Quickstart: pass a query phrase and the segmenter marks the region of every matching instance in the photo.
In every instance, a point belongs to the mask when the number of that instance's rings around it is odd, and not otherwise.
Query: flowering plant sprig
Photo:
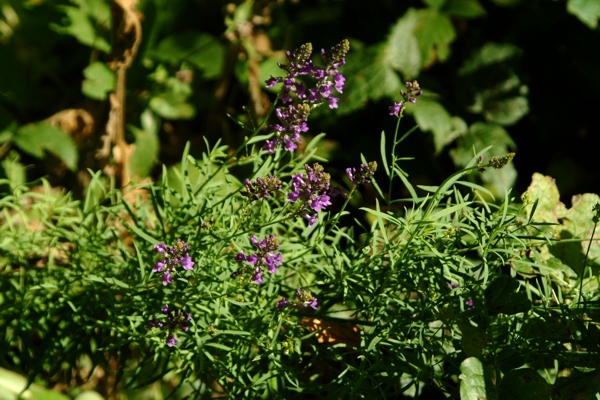
[[[166,340],[166,344],[170,347],[174,346],[177,342],[174,333],[177,328],[183,331],[187,331],[190,328],[186,325],[191,319],[191,315],[181,310],[175,311],[169,310],[169,305],[165,304],[161,310],[162,314],[166,315],[166,320],[158,320],[155,315],[147,324],[148,328],[158,328],[169,331]]]
[[[270,193],[274,192],[281,188],[282,186],[281,182],[277,176],[268,176],[263,179],[259,177],[252,181],[245,179],[244,184],[244,189],[240,190],[240,194],[248,198],[252,201],[258,200],[262,198],[268,198]]]
[[[180,239],[177,239],[174,245],[168,246],[163,243],[161,243],[154,245],[154,251],[159,253],[164,257],[155,263],[152,272],[164,272],[160,279],[165,286],[172,282],[172,274],[177,271],[175,269],[176,265],[181,265],[184,270],[192,270],[194,263],[187,252],[188,250],[188,244]]]
[[[405,85],[407,89],[407,93],[401,89],[400,94],[403,98],[404,101],[398,102],[389,107],[390,115],[395,116],[401,118],[402,112],[406,106],[407,101],[413,104],[417,103],[416,102],[416,98],[423,94],[417,81],[416,80],[412,82],[406,82]]]
[[[330,174],[326,173],[320,164],[314,163],[312,167],[307,164],[303,165],[307,174],[298,174],[292,175],[292,181],[290,185],[291,190],[287,195],[287,200],[292,203],[301,202],[301,205],[297,212],[307,220],[310,227],[316,222],[316,216],[319,211],[331,204],[329,195],[327,194],[330,184]]]
[[[350,167],[346,169],[346,173],[351,183],[357,185],[363,184],[367,184],[371,182],[371,178],[375,173],[377,169],[377,163],[374,161],[367,164],[361,164],[359,167],[358,174],[356,168]]]
[[[277,271],[276,266],[282,264],[282,253],[274,253],[279,247],[279,240],[272,234],[267,236],[259,242],[253,234],[250,238],[250,241],[257,250],[256,252],[246,256],[243,251],[239,253],[234,257],[234,261],[240,263],[245,262],[250,265],[255,266],[251,269],[245,266],[230,275],[233,279],[242,274],[249,273],[253,273],[251,281],[256,284],[263,282],[262,271],[262,267],[266,266],[269,273],[273,274]]]
[[[278,108],[274,111],[280,122],[265,127],[268,133],[275,133],[275,140],[267,140],[262,149],[266,152],[274,152],[275,147],[282,147],[287,151],[293,151],[301,140],[300,132],[308,132],[307,118],[312,108],[326,101],[331,109],[337,108],[339,99],[333,96],[333,89],[342,94],[345,79],[338,69],[345,64],[345,56],[349,49],[348,39],[331,48],[331,56],[327,55],[324,49],[320,51],[325,67],[321,68],[316,67],[310,59],[312,52],[312,44],[308,43],[303,45],[294,52],[286,52],[287,64],[278,63],[279,68],[287,72],[285,77],[272,77],[265,82],[268,89],[278,83],[284,83],[279,97],[286,106]],[[298,77],[304,75],[310,76],[317,81],[314,87],[308,89],[305,83],[298,81]],[[295,93],[300,102],[292,105],[291,93]]]
[[[277,304],[277,310],[281,311],[285,308],[290,307],[300,308],[301,307],[310,307],[316,310],[317,308],[317,299],[313,296],[311,292],[307,290],[303,290],[297,287],[296,292],[299,302],[294,303],[286,301],[286,297],[282,297],[281,299]]]

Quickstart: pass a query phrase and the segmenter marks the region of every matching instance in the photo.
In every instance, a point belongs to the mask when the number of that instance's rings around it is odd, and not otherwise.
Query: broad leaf
[[[115,84],[115,77],[114,72],[101,62],[94,62],[87,67],[83,72],[86,79],[82,82],[82,91],[84,95],[97,100],[102,100],[106,99],[108,93],[114,90]]]
[[[598,20],[600,17],[600,0],[569,0],[567,4],[567,11],[578,18],[582,22],[590,28],[595,29],[598,25]]]
[[[33,156],[41,159],[45,157],[45,151],[49,151],[63,161],[69,169],[76,170],[77,166],[78,154],[76,146],[72,138],[61,129],[43,122],[26,125],[19,128],[16,132],[13,138],[14,143],[23,151]]]
[[[460,366],[461,375],[459,376],[460,382],[460,395],[461,400],[478,400],[487,398],[486,391],[486,385],[484,375],[484,371],[482,363],[476,357],[470,357],[463,361]]]

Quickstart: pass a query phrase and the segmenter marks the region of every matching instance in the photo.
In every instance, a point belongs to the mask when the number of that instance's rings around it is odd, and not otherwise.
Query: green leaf
[[[459,376],[460,382],[460,392],[461,400],[478,400],[487,398],[486,391],[486,385],[484,375],[484,371],[482,363],[476,357],[469,357],[462,362],[460,366],[461,375]]]
[[[381,134],[380,145],[380,151],[382,159],[382,163],[386,172],[386,174],[389,178],[390,174],[390,171],[388,166],[387,157],[386,142],[385,133],[383,130]]]
[[[23,151],[37,158],[41,159],[45,157],[44,151],[49,151],[63,161],[70,170],[77,170],[78,155],[77,148],[72,138],[61,129],[43,122],[39,123],[26,125],[19,128],[16,132],[13,138],[14,143]]]
[[[552,388],[548,384],[540,375],[537,371],[531,368],[523,368],[512,370],[505,374],[499,386],[499,393],[502,398],[518,400],[547,400],[551,399]]]
[[[182,101],[171,96],[166,95],[157,97],[151,99],[149,105],[151,109],[162,117],[167,119],[171,119],[175,120],[180,119],[192,119],[196,113],[194,106],[184,101]]]
[[[488,66],[505,62],[521,55],[522,51],[516,46],[511,44],[503,43],[487,42],[483,47],[476,52],[468,59],[462,65],[458,72],[460,76],[465,76],[483,68]]]
[[[456,166],[465,167],[472,159],[474,153],[488,146],[493,146],[488,154],[490,158],[496,156],[501,156],[516,148],[516,145],[506,130],[498,124],[477,122],[470,126],[468,133],[459,137],[455,148],[451,149],[449,153]],[[495,169],[491,168],[482,173],[481,178],[487,188],[492,190],[494,196],[503,195],[504,191],[510,188],[514,185],[517,175],[514,165],[510,164],[501,169]]]
[[[132,176],[140,178],[148,177],[157,160],[160,146],[158,136],[159,126],[159,122],[156,116],[147,108],[141,115],[141,121],[142,129],[131,126],[128,127],[135,137],[135,146],[132,154],[129,160],[129,171]]]
[[[560,197],[559,192],[554,180],[550,177],[535,172],[532,177],[532,181],[526,192],[527,199],[526,204],[526,209],[530,220],[533,209],[533,205],[537,200],[537,206],[533,218],[537,222],[543,222],[558,223],[558,219],[562,219],[566,214],[567,210],[564,204],[559,201]]]
[[[392,29],[387,44],[387,63],[393,68],[401,72],[407,81],[419,75],[422,65],[422,60],[418,42],[413,33],[417,24],[419,19],[417,10],[411,8],[398,20]]]
[[[438,9],[443,6],[446,1],[447,0],[423,0],[424,3],[428,6],[435,9]]]
[[[482,16],[486,14],[485,10],[478,0],[448,0],[442,10],[444,13],[449,15],[453,17],[464,18],[476,18]]]
[[[97,100],[105,100],[108,93],[114,90],[115,84],[115,77],[114,72],[101,62],[94,62],[87,67],[83,72],[85,79],[82,84],[82,91],[84,95]]]
[[[600,0],[569,0],[567,4],[567,11],[571,14],[575,16],[582,22],[590,28],[595,29],[598,25],[598,20],[600,17]]]
[[[418,11],[418,21],[413,32],[418,42],[423,65],[428,66],[432,65],[436,60],[445,61],[449,55],[449,45],[456,37],[456,32],[449,17],[433,9],[422,9]]]
[[[217,38],[205,32],[193,31],[187,31],[174,34],[162,40],[151,52],[151,56],[156,59],[178,66],[182,61],[187,61],[193,64],[203,71],[203,74],[206,79],[213,79],[219,76],[223,68],[224,58],[224,47]]]
[[[386,56],[386,46],[376,45],[348,53],[347,69],[345,69],[348,79],[341,102],[338,114],[345,114],[360,108],[370,100],[377,100],[385,96],[390,97],[397,97],[401,86],[399,78],[393,68],[389,65],[389,61]]]
[[[434,140],[435,152],[439,153],[444,146],[448,143],[454,126],[453,121],[450,115],[440,103],[426,98],[419,98],[416,105],[410,109],[413,113],[416,121],[422,131],[432,131]]]
[[[110,14],[105,14],[108,7],[107,3],[103,4],[104,8],[100,14],[101,18],[96,19],[92,16],[97,10],[87,9],[85,7],[86,2],[82,2],[82,7],[68,6],[58,6],[57,8],[65,13],[68,21],[70,22],[69,25],[63,26],[55,24],[50,25],[52,29],[61,34],[73,36],[81,43],[85,45],[96,49],[106,53],[110,52],[110,45],[106,39],[97,34],[97,27],[98,23],[107,26],[110,24]]]

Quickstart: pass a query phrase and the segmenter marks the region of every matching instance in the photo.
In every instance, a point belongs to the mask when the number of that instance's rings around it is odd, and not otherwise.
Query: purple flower
[[[329,195],[327,193],[329,189],[330,181],[330,175],[324,172],[323,167],[316,162],[312,167],[307,164],[304,166],[306,175],[298,174],[293,175],[290,185],[290,191],[287,195],[287,200],[292,203],[301,202],[300,207],[296,214],[305,217],[311,227],[316,221],[316,213],[324,209],[331,204]]]
[[[403,105],[403,102],[398,102],[400,103],[393,103],[395,104],[389,107],[391,117],[392,116],[398,116]]]
[[[248,198],[252,201],[258,200],[262,198],[268,198],[270,192],[274,192],[282,187],[281,183],[278,177],[274,176],[268,176],[264,179],[258,177],[255,181],[251,181],[247,178],[244,182],[244,189],[240,191],[240,194]]]
[[[245,255],[243,251],[234,256],[234,261],[240,263],[245,262],[248,264],[253,266],[253,268],[243,267],[239,270],[231,274],[231,278],[234,279],[240,274],[251,273],[252,275],[251,281],[256,284],[263,283],[262,271],[262,267],[265,266],[270,274],[276,273],[276,266],[282,265],[282,253],[274,253],[279,247],[279,240],[273,235],[267,235],[264,239],[259,242],[253,234],[250,238],[251,244],[258,250],[250,255]]]
[[[400,116],[403,109],[404,109],[406,102],[414,104],[416,103],[416,98],[422,94],[422,91],[417,81],[416,80],[412,82],[406,82],[405,86],[407,87],[408,92],[401,90],[400,93],[404,100],[389,107],[391,117],[392,116]]]
[[[162,255],[164,258],[159,260],[154,264],[152,272],[163,272],[162,276],[159,279],[165,286],[172,282],[172,273],[176,273],[175,267],[179,264],[185,270],[192,270],[194,263],[188,253],[188,244],[179,239],[178,238],[173,246],[167,246],[163,243],[161,243],[154,245],[154,251]]]
[[[296,292],[299,302],[297,303],[287,302],[284,296],[277,304],[277,310],[280,311],[287,307],[292,307],[296,308],[305,307],[310,307],[316,310],[317,308],[317,299],[312,295],[310,291],[304,290],[297,288]]]
[[[376,171],[377,167],[377,163],[373,161],[367,164],[361,164],[357,174],[356,168],[351,167],[346,169],[346,173],[350,181],[356,185],[371,183],[370,179]]]
[[[448,288],[450,289],[454,289],[460,287],[460,285],[459,284],[455,282],[450,282],[452,283],[448,284]]]
[[[469,310],[473,308],[473,301],[474,300],[470,299],[466,301],[465,302],[465,306],[466,310]]]
[[[166,315],[166,319],[157,320],[155,315],[147,324],[148,328],[157,328],[169,331],[168,332],[167,338],[165,343],[170,347],[174,346],[177,342],[174,333],[175,329],[179,329],[186,332],[189,328],[187,325],[191,319],[191,315],[182,310],[176,311],[170,311],[168,303],[166,304],[160,309],[162,314]]]
[[[263,147],[264,152],[274,152],[275,147],[282,147],[287,151],[295,150],[300,139],[300,132],[308,131],[307,119],[311,109],[311,104],[327,101],[328,106],[332,109],[338,107],[338,98],[332,96],[334,87],[338,93],[342,93],[345,79],[338,69],[345,64],[345,56],[349,48],[349,42],[345,40],[331,49],[331,56],[328,56],[324,49],[321,50],[321,56],[323,60],[324,68],[317,68],[310,59],[313,49],[310,43],[305,44],[293,52],[286,52],[287,64],[278,63],[279,67],[286,72],[286,76],[276,78],[272,77],[266,81],[266,87],[270,88],[279,83],[283,84],[279,97],[285,106],[277,108],[275,112],[279,120],[279,124],[272,124],[266,127],[267,132],[275,132],[275,140],[267,141]],[[315,86],[309,89],[305,84],[296,79],[306,74],[316,80]],[[300,101],[297,105],[293,104],[292,92]]]

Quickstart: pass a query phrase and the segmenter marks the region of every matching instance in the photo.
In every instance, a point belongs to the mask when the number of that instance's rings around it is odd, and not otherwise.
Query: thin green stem
[[[588,245],[586,253],[583,264],[580,280],[578,299],[578,308],[581,302],[582,292],[583,281],[587,267],[587,263],[591,246],[592,242],[594,239],[595,232],[596,230],[597,224],[598,223],[594,222],[594,226],[592,232]],[[585,310],[587,303],[584,303],[584,310]]]

